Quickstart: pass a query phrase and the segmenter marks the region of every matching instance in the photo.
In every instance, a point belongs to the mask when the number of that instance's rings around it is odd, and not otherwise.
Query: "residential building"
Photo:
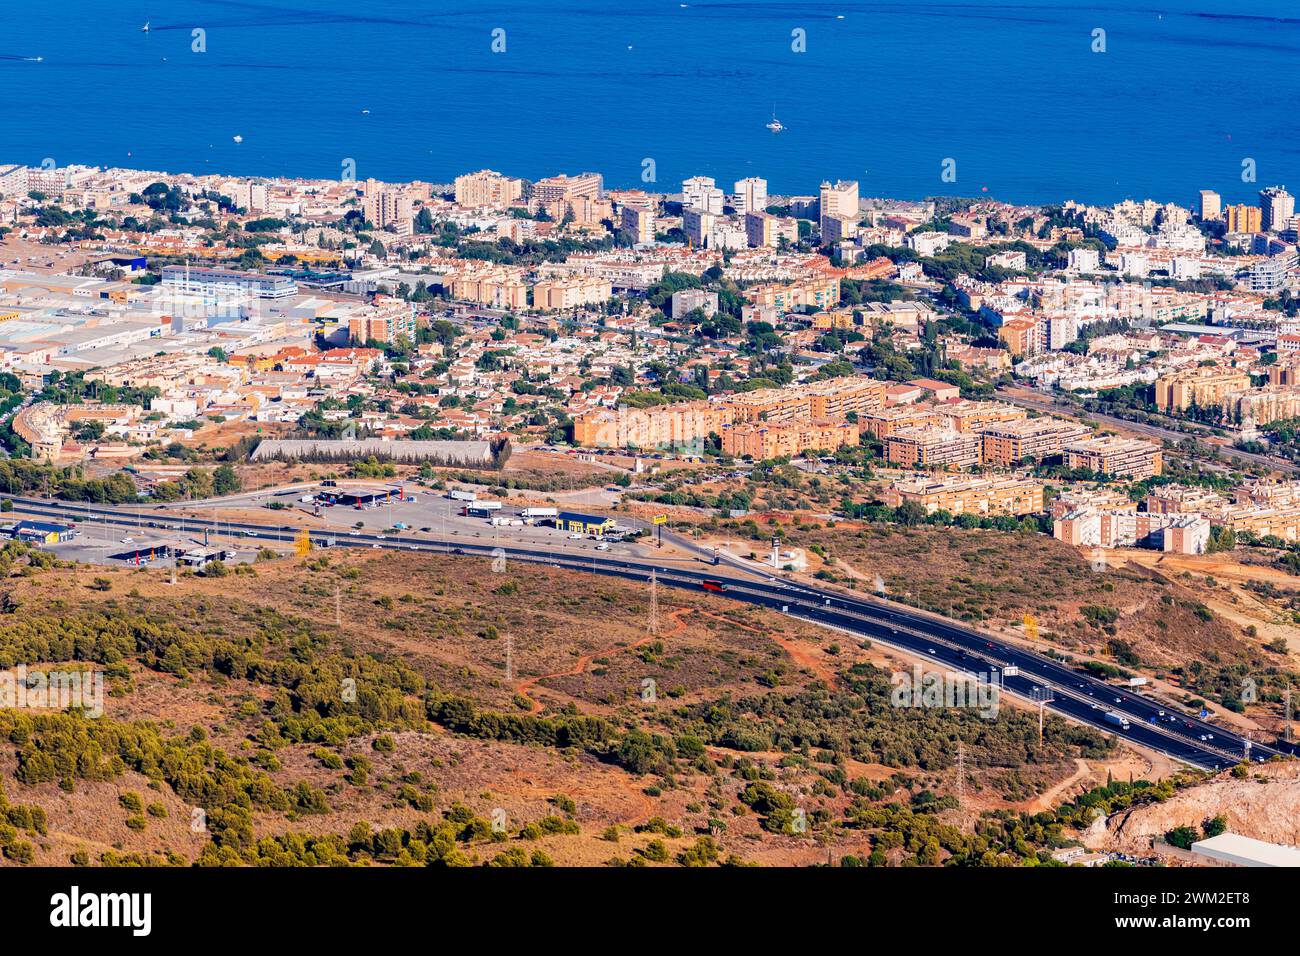
[[[855,223],[859,218],[859,185],[857,181],[839,181],[832,185],[829,181],[824,181],[820,187],[820,232],[824,239],[828,232],[828,219],[848,219]]]
[[[1007,403],[991,401],[985,402],[956,399],[936,405],[936,411],[945,421],[948,426],[961,433],[979,433],[991,426],[1024,420],[1028,415],[1025,409]],[[911,382],[910,384],[922,384],[919,382]]]
[[[635,246],[648,245],[655,241],[655,232],[654,227],[655,211],[652,203],[629,203],[624,203],[621,209],[621,231],[628,242]]]
[[[1269,187],[1260,191],[1261,228],[1266,231],[1279,231],[1286,226],[1295,213],[1295,201],[1293,196],[1286,191],[1285,187]]]
[[[405,189],[391,188],[381,188],[364,196],[361,201],[363,214],[366,220],[381,229],[391,229],[411,222],[415,215],[413,198]]]
[[[682,185],[682,208],[694,208],[720,217],[724,212],[724,194],[716,185],[715,180],[709,177],[693,177],[684,181]]]
[[[1223,406],[1229,394],[1250,388],[1251,384],[1250,376],[1245,370],[1215,365],[1209,365],[1176,371],[1160,377],[1155,384],[1155,400],[1158,407],[1165,412],[1182,411],[1194,405],[1203,408]]]
[[[1206,223],[1219,220],[1222,213],[1222,206],[1220,194],[1212,190],[1201,190],[1199,194],[1199,217],[1201,221]]]
[[[695,207],[688,207],[683,209],[683,230],[691,247],[705,248],[711,245],[712,236],[717,219],[715,215]]]
[[[718,293],[697,289],[687,289],[673,293],[671,300],[671,315],[674,320],[681,319],[696,309],[701,309],[706,317],[710,317],[717,313],[719,305],[719,298]]]
[[[844,377],[811,382],[785,388],[775,388],[736,393],[726,398],[725,403],[735,411],[735,420],[739,422],[759,421],[773,423],[798,419],[839,421],[855,414],[859,421],[883,406],[886,384],[876,380],[854,377]]]
[[[457,177],[454,182],[455,200],[458,205],[471,208],[488,206],[498,208],[504,208],[521,204],[523,193],[523,180],[507,177],[492,170],[483,170],[478,172]]]
[[[721,434],[723,452],[732,456],[763,460],[781,457],[794,457],[810,450],[823,450],[832,451],[841,447],[858,445],[859,438],[858,427],[843,421],[811,421],[767,422],[752,421],[733,424],[724,428]]]
[[[745,216],[747,242],[750,247],[780,247],[783,242],[788,245],[794,245],[799,240],[798,225],[796,219],[779,217],[763,211],[749,211]]]
[[[944,475],[940,476],[922,476],[895,480],[881,493],[884,503],[894,508],[908,502],[918,504],[931,514],[942,510],[954,515],[969,514],[982,516],[995,515],[1019,516],[1039,513],[1044,510],[1044,484],[1033,479],[1010,476],[984,476]]]
[[[885,441],[888,462],[905,467],[926,468],[961,468],[978,465],[980,456],[980,439],[978,435],[965,434],[940,426],[898,428]]]
[[[984,463],[998,467],[1011,467],[1020,463],[1060,457],[1066,444],[1082,440],[1090,434],[1089,428],[1081,423],[1052,417],[1041,417],[990,425],[982,430],[981,456]]]
[[[815,275],[787,284],[765,284],[748,287],[743,291],[743,295],[752,306],[773,306],[782,311],[794,311],[807,305],[822,310],[835,307],[840,300],[840,281],[838,277]]]
[[[592,410],[574,418],[574,444],[585,447],[640,448],[679,448],[702,444],[709,433],[718,434],[735,419],[731,407],[705,401],[693,401],[639,409],[626,407]]]
[[[1262,426],[1274,422],[1300,418],[1300,385],[1272,385],[1227,395],[1226,412],[1244,428]]]
[[[1082,274],[1096,273],[1100,267],[1100,255],[1097,249],[1091,248],[1072,248],[1067,254],[1067,271]]]
[[[1039,322],[1035,319],[1027,317],[1017,317],[1004,320],[998,330],[998,335],[1001,341],[1005,343],[1009,352],[1015,357],[1034,355],[1042,350],[1042,337]]]
[[[929,426],[938,426],[941,421],[940,416],[929,406],[904,405],[884,408],[859,414],[859,424],[864,433],[883,441],[902,429]]]
[[[1066,468],[1083,469],[1096,473],[1135,478],[1143,478],[1158,475],[1162,472],[1162,450],[1160,445],[1136,439],[1127,439],[1116,436],[1104,436],[1070,443],[1063,447]]]
[[[548,311],[578,308],[582,306],[603,304],[608,301],[613,293],[611,284],[607,281],[593,277],[573,277],[571,278],[557,278],[539,281],[533,288],[533,309],[540,311]]]
[[[361,345],[374,341],[390,345],[404,338],[408,343],[414,344],[416,337],[415,306],[401,300],[377,297],[373,305],[347,318],[349,339],[352,344]]]
[[[734,183],[734,190],[736,201],[736,211],[741,214],[766,211],[768,203],[767,180],[755,177],[751,177]]]
[[[558,202],[570,203],[579,197],[588,197],[592,199],[600,199],[603,194],[603,176],[598,173],[587,172],[575,176],[559,175],[538,180],[533,183],[531,196],[534,203],[546,205]]]
[[[868,378],[846,377],[820,380],[798,386],[797,390],[809,398],[809,414],[813,419],[838,420],[846,418],[851,414],[859,417],[863,414],[883,407],[886,383]]]
[[[1248,206],[1244,204],[1226,206],[1223,211],[1224,219],[1228,233],[1246,233],[1251,234],[1261,231],[1262,217],[1262,211],[1259,207]]]
[[[492,265],[478,265],[468,267],[443,279],[454,299],[476,303],[494,308],[523,310],[528,307],[527,296],[528,288],[524,278],[524,270],[518,268]]]

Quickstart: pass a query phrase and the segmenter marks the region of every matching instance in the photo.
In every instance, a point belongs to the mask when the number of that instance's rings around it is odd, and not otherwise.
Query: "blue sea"
[[[865,196],[985,195],[1015,202],[1152,198],[1190,204],[1200,188],[1217,188],[1227,200],[1253,200],[1260,185],[1299,183],[1300,4],[1222,0],[1138,0],[1139,6],[1022,0],[1008,3],[676,2],[669,0],[509,0],[439,3],[386,0],[45,0],[0,5],[0,163],[78,163],[231,174],[337,177],[350,158],[359,178],[447,182],[461,172],[487,167],[527,178],[593,169],[611,185],[676,190],[684,177],[709,174],[725,185],[753,174],[767,178],[773,193],[812,194],[823,179],[858,179]],[[956,183],[940,179],[944,159],[955,160]],[[1241,181],[1245,159],[1254,160],[1258,183]],[[776,135],[764,128],[775,112],[787,130]],[[1096,30],[1104,31],[1105,52],[1094,52]]]

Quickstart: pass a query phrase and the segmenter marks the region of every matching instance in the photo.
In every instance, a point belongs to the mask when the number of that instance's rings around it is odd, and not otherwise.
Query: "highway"
[[[1028,701],[1049,698],[1048,709],[1200,768],[1221,769],[1242,762],[1248,741],[1236,732],[1164,707],[1130,690],[1108,684],[1040,654],[1025,650],[964,625],[872,596],[851,595],[773,577],[736,577],[715,566],[700,571],[593,551],[585,557],[536,546],[505,546],[493,541],[472,542],[429,535],[345,532],[330,536],[336,546],[432,552],[489,558],[496,557],[646,582],[653,573],[662,585],[699,591],[704,580],[718,581],[723,589],[719,596],[763,607],[928,658],[950,670],[988,676],[1009,693]],[[34,497],[7,496],[22,514],[66,520],[199,533],[207,531],[259,541],[294,542],[302,532],[295,526],[181,517],[167,512],[66,502]],[[1282,752],[1294,754],[1295,745],[1278,742],[1271,746],[1252,742],[1249,757],[1260,761]],[[1119,712],[1130,722],[1126,729],[1105,721],[1107,711]]]

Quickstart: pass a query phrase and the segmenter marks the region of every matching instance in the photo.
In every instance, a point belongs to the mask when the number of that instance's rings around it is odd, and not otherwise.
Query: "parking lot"
[[[209,548],[235,550],[233,561],[254,560],[259,549],[269,546],[287,554],[293,547],[285,542],[264,542],[238,529],[222,530],[221,521],[240,522],[309,529],[316,546],[346,545],[350,536],[368,535],[436,538],[548,549],[561,553],[645,557],[656,551],[648,533],[640,539],[620,540],[622,531],[636,530],[620,524],[609,538],[562,530],[520,517],[524,508],[503,503],[492,518],[464,514],[467,506],[489,500],[483,495],[475,502],[450,499],[446,494],[414,485],[405,486],[403,499],[387,498],[372,504],[328,506],[314,500],[318,485],[241,494],[218,501],[181,503],[140,508],[135,526],[82,522],[77,525],[78,534],[72,541],[45,547],[65,560],[106,564],[137,563],[168,568],[175,562],[163,551]],[[217,529],[204,534],[180,530],[177,520],[185,515],[217,522]],[[346,491],[367,486],[349,482]]]
[[[49,551],[62,560],[93,564],[171,567],[177,563],[172,556],[175,552],[202,550],[205,546],[204,535],[160,527],[150,527],[143,517],[138,527],[133,528],[121,525],[78,522],[73,540],[53,545],[41,545],[42,550]],[[235,534],[209,534],[207,549],[226,552],[221,558],[225,564],[252,562],[264,543],[250,544],[247,539]]]

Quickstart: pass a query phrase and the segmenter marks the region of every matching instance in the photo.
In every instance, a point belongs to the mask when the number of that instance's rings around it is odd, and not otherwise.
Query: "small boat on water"
[[[773,132],[782,132],[785,128],[776,116],[774,109],[773,111],[772,119],[766,126],[766,128]]]

